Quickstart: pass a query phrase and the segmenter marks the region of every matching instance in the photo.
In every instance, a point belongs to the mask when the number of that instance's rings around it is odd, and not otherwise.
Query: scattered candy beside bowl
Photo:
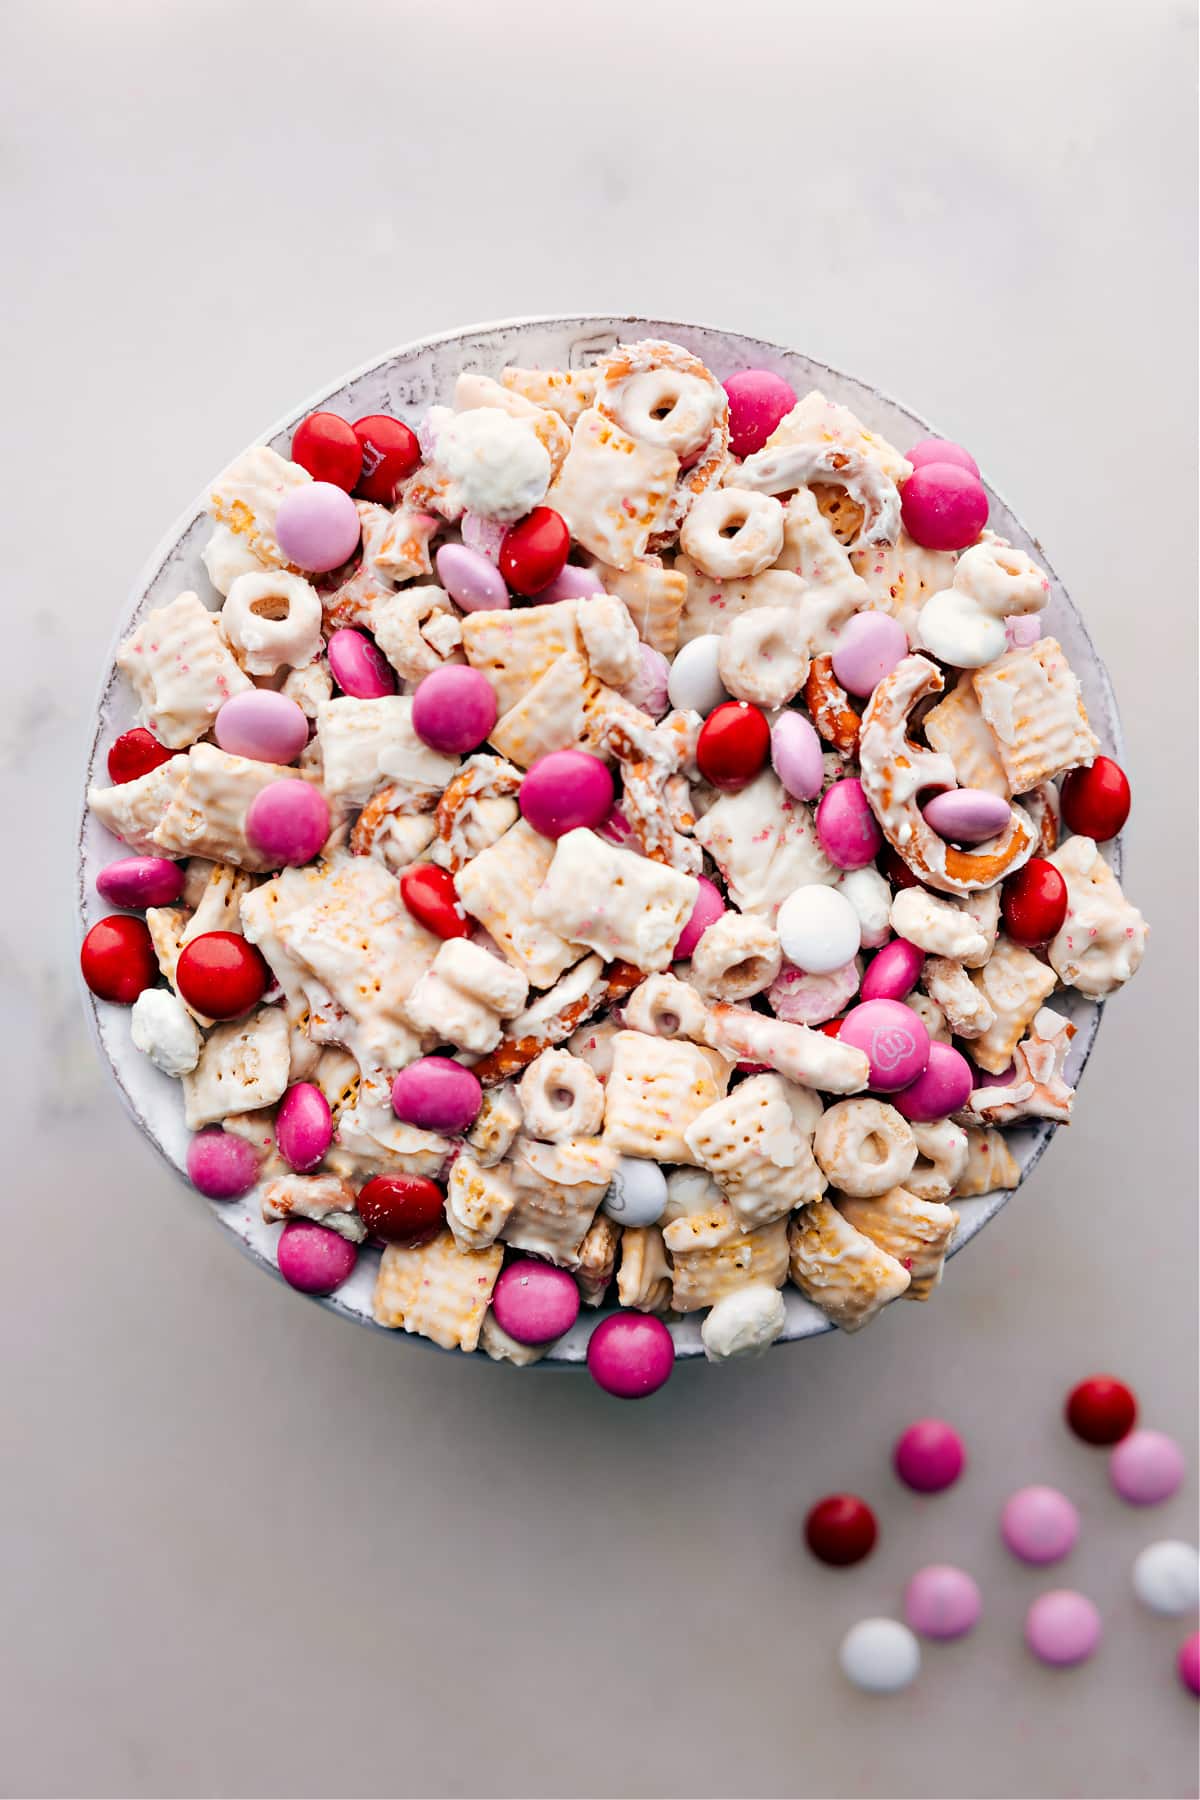
[[[712,1361],[865,1321],[854,1305],[825,1297],[819,1272],[859,1238],[873,1259],[874,1299],[926,1296],[1032,1169],[1077,1083],[1111,982],[1091,978],[1088,944],[1058,946],[1068,891],[1112,912],[1110,867],[1129,802],[1109,681],[1084,626],[1029,534],[958,447],[931,438],[916,414],[798,353],[703,326],[619,317],[546,318],[468,329],[403,347],[322,392],[236,461],[152,557],[119,626],[122,656],[105,675],[87,782],[117,798],[85,810],[78,840],[84,971],[95,1030],[117,1085],[140,1128],[257,1260],[360,1323],[402,1326],[448,1345],[483,1303],[462,1291],[461,1246],[477,1244],[493,1300],[481,1345],[493,1358],[583,1366],[621,1398],[653,1393],[690,1356]],[[324,844],[347,848],[378,871],[378,917],[400,912],[425,973],[406,1001],[412,1047],[375,1068],[324,981],[275,937],[267,890],[301,894]],[[757,1285],[690,1291],[688,1224],[709,1168],[729,1195],[715,1133],[723,1106],[778,1108],[779,1073],[794,1097],[775,1133],[813,1135],[839,1207],[818,1200],[821,1185],[796,1197],[789,1280],[787,1244]],[[513,1022],[547,1030],[547,989],[595,1041],[606,1074],[614,1007],[626,1036],[708,1092],[656,1155],[629,1116],[621,1136],[584,1043],[505,1065]],[[1008,744],[1015,773],[977,765],[967,777],[975,682],[1019,676],[1055,704],[1079,682],[1078,766],[1062,789],[1061,812],[1080,847],[1056,863],[1057,800],[1038,760],[1044,746]],[[513,1204],[502,1177],[524,1108],[522,1181],[554,1191],[568,1146],[616,1250],[623,1312],[593,1311],[613,1260],[557,1238],[552,1223],[507,1248],[488,1230],[489,1209]],[[584,675],[620,699],[602,762],[580,740],[539,743],[566,703],[519,679],[507,644],[535,611],[544,642],[538,676],[585,657]],[[216,1033],[252,1083],[271,1058],[284,1071],[260,1104],[223,1118],[193,1081],[188,1130],[177,1083]],[[777,927],[746,899],[761,875],[745,850],[781,822],[808,819]],[[898,1247],[885,1196],[863,1167],[898,1156],[895,1191],[958,1226],[920,1266]],[[999,907],[975,906],[982,867],[1002,897],[1007,977],[1035,999],[1002,1050],[994,1001],[971,979],[990,956]],[[154,835],[181,781],[193,782],[191,819],[242,808],[240,870],[177,832]],[[637,507],[580,523],[630,422],[628,482],[640,481],[669,528],[637,538]],[[219,700],[189,722],[187,684],[153,674],[171,653],[144,626],[168,607],[180,644],[211,658]],[[818,390],[860,437],[833,447],[811,420],[788,441],[793,398]],[[372,707],[405,707],[404,740],[365,766],[362,733]],[[548,848],[505,864],[502,901],[487,892],[486,849],[507,831]],[[664,627],[661,549],[688,570],[683,626]],[[645,932],[635,939],[604,904],[626,878],[645,890]],[[543,968],[505,938],[513,899],[539,916]],[[382,1095],[405,1165],[363,1126],[364,1089]],[[442,1228],[448,1160],[434,1148],[462,1146],[456,1239]],[[620,418],[589,407],[590,375],[602,360]],[[944,684],[936,725],[908,738],[910,714]],[[880,773],[911,751],[916,770],[906,799]],[[445,1313],[413,1302],[417,1254]],[[490,391],[505,368],[561,372]],[[710,1057],[745,1077],[725,1102]],[[252,892],[246,936],[222,928]],[[977,1128],[964,1188],[960,1124]],[[617,1078],[651,1079],[631,1052]],[[700,831],[685,767],[712,823]],[[603,1128],[621,1162],[588,1149]],[[515,1123],[496,1097],[520,1085]]]

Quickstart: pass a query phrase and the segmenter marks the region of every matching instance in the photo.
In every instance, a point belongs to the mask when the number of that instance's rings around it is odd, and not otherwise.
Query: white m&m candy
[[[1153,1612],[1166,1616],[1181,1616],[1200,1606],[1200,1557],[1195,1547],[1180,1540],[1162,1540],[1145,1547],[1133,1564],[1133,1586],[1138,1599]]]
[[[692,710],[705,717],[729,696],[720,678],[718,667],[720,636],[708,633],[694,639],[679,649],[671,666],[668,678],[668,696],[672,705],[680,710]]]
[[[778,914],[777,929],[784,955],[789,962],[811,974],[824,974],[842,968],[854,958],[861,946],[862,926],[858,911],[842,891],[824,885],[814,884],[796,890],[784,902]]]
[[[920,1651],[917,1639],[911,1630],[900,1622],[877,1616],[860,1621],[848,1632],[841,1645],[839,1658],[843,1672],[855,1686],[872,1693],[894,1693],[910,1685],[920,1669]]]
[[[656,1223],[664,1211],[668,1196],[666,1177],[658,1164],[639,1158],[622,1156],[618,1160],[608,1192],[603,1203],[603,1211],[616,1222],[632,1228],[642,1228]]]

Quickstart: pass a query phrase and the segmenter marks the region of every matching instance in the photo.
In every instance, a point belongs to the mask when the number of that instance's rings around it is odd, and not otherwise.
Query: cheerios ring
[[[876,1197],[903,1183],[915,1164],[918,1149],[912,1128],[896,1109],[875,1098],[856,1098],[838,1102],[826,1110],[816,1128],[813,1146],[815,1158],[833,1186],[841,1192],[856,1198]]]
[[[782,707],[802,689],[809,675],[808,635],[794,609],[787,607],[759,607],[735,617],[720,638],[717,667],[723,685],[733,697],[771,709]]]
[[[598,1078],[587,1063],[563,1050],[552,1049],[543,1052],[528,1066],[518,1085],[526,1132],[532,1137],[549,1142],[592,1136],[599,1131],[604,1111],[604,1093]]]
[[[680,546],[704,574],[720,579],[740,579],[756,576],[775,562],[783,548],[785,518],[782,505],[775,497],[734,486],[712,489],[696,498],[681,528]]]

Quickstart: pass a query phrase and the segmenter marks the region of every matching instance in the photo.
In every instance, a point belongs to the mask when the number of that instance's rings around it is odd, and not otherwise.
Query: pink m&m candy
[[[594,571],[568,562],[549,584],[538,592],[537,601],[538,605],[570,599],[591,597],[604,592],[603,582]]]
[[[190,1141],[187,1156],[188,1177],[200,1193],[210,1199],[227,1200],[238,1198],[256,1184],[259,1173],[259,1157],[249,1142],[215,1127],[201,1132]]]
[[[612,1314],[602,1321],[592,1334],[588,1344],[587,1361],[589,1372],[600,1387],[615,1397],[629,1399],[645,1397],[661,1388],[671,1375],[674,1361],[674,1343],[666,1326],[658,1318],[629,1311]]]
[[[452,1058],[429,1056],[418,1059],[399,1071],[393,1081],[391,1095],[393,1110],[399,1119],[422,1129],[449,1136],[465,1132],[476,1119],[482,1104],[482,1089],[479,1081],[469,1069]]]
[[[312,481],[285,494],[278,507],[275,532],[279,547],[288,561],[308,572],[327,572],[347,562],[357,548],[361,534],[361,524],[354,502],[343,488],[326,482]]]
[[[327,1099],[319,1087],[309,1082],[298,1082],[289,1087],[280,1104],[275,1123],[276,1143],[281,1154],[295,1172],[305,1173],[315,1169],[328,1151],[333,1135],[332,1115]]]
[[[116,907],[132,910],[170,905],[179,899],[184,887],[184,872],[181,865],[162,857],[138,856],[120,859],[108,865],[96,877],[96,889],[105,900]]]
[[[891,1103],[910,1123],[934,1123],[965,1107],[973,1086],[971,1067],[963,1056],[950,1045],[935,1041],[930,1044],[926,1067],[916,1080],[893,1095]]]
[[[1088,1659],[1098,1647],[1102,1634],[1101,1617],[1091,1601],[1073,1590],[1053,1590],[1038,1597],[1028,1609],[1025,1622],[1025,1640],[1029,1649],[1040,1661],[1055,1667],[1074,1666]]]
[[[292,1287],[304,1293],[321,1296],[330,1294],[345,1282],[353,1272],[357,1261],[357,1247],[338,1233],[310,1221],[296,1220],[285,1225],[278,1242],[277,1261],[280,1273]]]
[[[505,609],[511,604],[508,589],[497,567],[485,556],[465,545],[448,544],[440,547],[435,556],[435,564],[439,580],[452,599],[465,611]]]
[[[372,699],[394,694],[397,689],[396,673],[373,640],[364,633],[351,627],[335,630],[328,640],[327,651],[331,674],[345,695],[360,699]]]
[[[879,999],[902,1001],[915,988],[924,964],[924,952],[906,940],[897,938],[882,947],[872,959],[862,979],[861,992],[864,1001]]]
[[[328,804],[321,790],[312,783],[297,778],[275,781],[262,790],[251,803],[246,815],[244,828],[247,841],[269,861],[279,866],[298,866],[308,862],[318,854],[329,836],[330,820]]]
[[[1008,1549],[1023,1562],[1041,1566],[1062,1560],[1073,1549],[1079,1534],[1079,1515],[1073,1503],[1057,1489],[1036,1485],[1020,1489],[1010,1497],[1003,1509],[1000,1522],[1001,1536]]]
[[[967,1635],[978,1623],[982,1608],[980,1590],[971,1576],[953,1565],[936,1564],[925,1567],[912,1577],[905,1591],[904,1604],[905,1618],[911,1629],[926,1637],[939,1641],[949,1641]]]
[[[444,754],[464,754],[475,750],[484,742],[496,723],[497,705],[495,693],[485,677],[480,671],[465,665],[446,664],[424,677],[413,694],[412,725],[418,737],[429,747]]]
[[[891,999],[874,999],[860,1004],[847,1015],[838,1034],[839,1041],[865,1052],[870,1065],[869,1086],[874,1092],[891,1094],[907,1087],[919,1078],[929,1062],[931,1051],[930,1039],[923,1022],[913,1010]]]
[[[966,469],[978,479],[980,474],[977,463],[967,450],[952,441],[932,437],[921,440],[906,453],[906,458],[915,469],[931,463],[956,465]]]
[[[709,878],[702,875],[697,877],[699,891],[691,914],[674,948],[672,960],[681,961],[690,958],[703,933],[727,910],[720,892]]]
[[[761,449],[782,420],[798,403],[792,386],[782,377],[768,370],[753,368],[740,371],[727,379],[723,384],[729,400],[729,448],[735,457],[744,458]]]
[[[607,765],[585,752],[569,749],[549,753],[533,762],[523,780],[518,797],[521,814],[535,831],[554,840],[577,828],[593,829],[602,824],[614,808],[614,782]]]
[[[662,717],[669,709],[668,685],[670,666],[666,657],[650,645],[638,643],[639,667],[634,679],[621,690],[625,698],[656,720]],[[544,602],[545,594],[538,598]]]
[[[824,776],[823,745],[811,722],[797,711],[783,711],[776,720],[771,730],[771,760],[774,771],[785,790],[796,799],[811,800],[820,793]]]
[[[229,754],[284,765],[292,763],[308,743],[309,730],[307,717],[296,701],[283,693],[267,689],[255,689],[237,694],[222,704],[214,723],[214,734],[218,746]]]
[[[907,634],[899,622],[886,613],[868,610],[853,615],[840,630],[832,652],[833,670],[837,680],[848,693],[863,698],[869,697],[881,680],[892,671],[908,652]]]
[[[965,1448],[959,1435],[946,1421],[930,1418],[917,1421],[905,1430],[894,1447],[893,1464],[898,1477],[913,1490],[924,1493],[939,1492],[952,1485],[960,1476],[966,1463]]]
[[[1162,1432],[1137,1428],[1115,1445],[1109,1460],[1109,1476],[1113,1488],[1122,1499],[1133,1505],[1156,1505],[1171,1497],[1182,1483],[1185,1473],[1185,1462],[1179,1444]]]
[[[1181,1682],[1192,1694],[1200,1696],[1200,1631],[1191,1635],[1180,1648],[1177,1659],[1177,1671]]]
[[[499,1276],[493,1292],[492,1309],[499,1326],[519,1343],[530,1345],[546,1344],[562,1336],[576,1321],[580,1308],[580,1294],[575,1282],[565,1270],[528,1258],[510,1264]]]
[[[1010,817],[1010,803],[1002,796],[981,789],[959,788],[935,796],[921,809],[926,823],[943,839],[960,844],[978,844],[986,841],[1005,829]]]
[[[883,837],[868,801],[861,781],[854,776],[834,782],[827,790],[816,809],[815,821],[819,841],[828,858],[836,867],[846,870],[861,869],[873,861],[883,845]]]
[[[916,469],[900,491],[903,523],[913,541],[924,548],[946,551],[962,549],[975,542],[987,522],[989,506],[986,491],[977,477],[955,463],[928,463]]]

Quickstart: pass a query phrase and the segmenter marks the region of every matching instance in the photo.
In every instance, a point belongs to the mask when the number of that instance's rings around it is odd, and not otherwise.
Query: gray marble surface
[[[1174,1796],[1195,1792],[1195,1717],[1170,1668],[1186,1629],[1139,1612],[1128,1587],[1132,1555],[1153,1536],[1195,1536],[1194,832],[1194,7],[1166,0],[814,6],[615,0],[563,9],[449,4],[11,1],[0,13],[0,215],[7,249],[3,337],[6,641],[0,784],[15,876],[0,902],[10,1156],[1,1337],[7,1465],[0,1504],[0,1789],[12,1794]],[[1079,1119],[929,1307],[896,1307],[864,1337],[802,1343],[753,1368],[683,1368],[655,1405],[619,1408],[571,1373],[537,1376],[422,1354],[324,1315],[261,1277],[180,1193],[110,1099],[85,1034],[73,976],[72,813],[97,682],[116,611],[154,540],[228,454],[328,377],[403,339],[466,320],[576,307],[693,316],[796,345],[881,385],[969,443],[1083,605],[1119,689],[1137,805],[1127,842],[1127,884],[1156,927],[1143,974],[1111,1007],[1079,1101]],[[836,1673],[836,1640],[863,1613],[894,1610],[906,1575],[930,1559],[961,1561],[985,1588],[985,1623],[964,1646],[929,1650],[919,1685],[891,1702],[858,1697]],[[1098,1366],[1138,1386],[1148,1419],[1187,1440],[1193,1474],[1176,1500],[1147,1516],[1124,1509],[1056,1416],[1064,1388]],[[1014,1566],[996,1544],[995,1514],[1011,1485],[1056,1481],[1080,1503],[1085,1534],[1069,1565],[1047,1577]],[[1066,1581],[1093,1595],[1109,1628],[1101,1655],[1083,1670],[1051,1676],[1020,1649],[1019,1617],[1036,1591]],[[947,1415],[968,1434],[972,1469],[952,1495],[920,1502],[886,1470],[890,1438],[916,1413]],[[884,1542],[859,1571],[822,1571],[797,1546],[806,1504],[845,1485],[878,1505]]]

